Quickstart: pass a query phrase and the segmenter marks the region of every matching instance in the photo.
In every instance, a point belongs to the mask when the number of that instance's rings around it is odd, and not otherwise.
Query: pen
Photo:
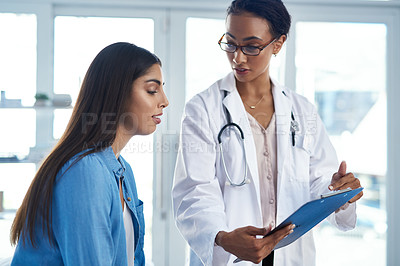
[[[291,120],[292,118],[290,129],[292,137],[292,145],[294,148],[295,144],[295,132],[299,130],[299,125],[297,121],[295,120],[293,112],[291,112]]]

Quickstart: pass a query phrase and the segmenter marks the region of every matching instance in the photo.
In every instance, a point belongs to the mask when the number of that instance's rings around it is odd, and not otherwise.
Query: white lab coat
[[[263,226],[260,198],[259,180],[255,144],[246,111],[236,88],[233,73],[213,84],[210,88],[192,98],[187,104],[184,112],[172,194],[174,213],[178,229],[191,247],[190,265],[215,265],[219,266],[232,265],[255,265],[249,262],[231,263],[236,257],[214,244],[216,234],[220,231],[231,231],[237,228],[251,225],[257,227]],[[275,109],[277,137],[277,205],[276,224],[280,223],[303,204],[319,195],[327,192],[333,174],[339,167],[335,151],[314,106],[304,98],[285,88],[273,81],[273,94]],[[247,158],[250,183],[240,187],[228,186],[221,160],[217,138],[219,131],[228,122],[222,104],[227,108],[234,122],[242,128],[245,138],[245,151]],[[315,266],[315,249],[312,230],[289,246],[276,250],[274,256],[274,266]],[[244,164],[242,148],[237,138],[232,135],[224,134],[224,155],[227,168],[236,182],[243,180]],[[348,208],[330,216],[329,220],[342,231],[354,228],[356,221],[355,204],[350,204]],[[295,146],[293,148],[290,129],[291,111],[300,127],[295,136]],[[224,99],[224,91],[229,92]],[[332,256],[338,251],[333,250]]]

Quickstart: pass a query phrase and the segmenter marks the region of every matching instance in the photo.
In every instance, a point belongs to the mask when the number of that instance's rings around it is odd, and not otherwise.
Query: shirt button
[[[269,155],[267,151],[266,151],[262,154],[267,157]]]
[[[267,175],[267,179],[270,180],[271,180],[272,176],[271,178],[271,175]]]
[[[273,198],[272,200],[271,198],[269,201],[270,204],[273,204],[274,202]]]
[[[132,201],[131,200],[131,198],[129,197],[127,197],[128,202]]]

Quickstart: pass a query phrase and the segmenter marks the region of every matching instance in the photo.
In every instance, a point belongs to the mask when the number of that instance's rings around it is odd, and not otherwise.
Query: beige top
[[[274,113],[269,124],[266,129],[251,115],[248,112],[248,117],[252,131],[254,140],[255,142],[258,168],[260,187],[260,195],[262,212],[263,222],[263,226],[267,228],[271,224],[273,229],[276,225],[275,223],[276,217],[276,206],[277,166],[277,147],[275,114]]]

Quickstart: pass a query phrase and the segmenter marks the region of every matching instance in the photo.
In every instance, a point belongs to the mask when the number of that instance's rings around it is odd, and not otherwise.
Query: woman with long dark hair
[[[163,81],[160,61],[157,56],[144,49],[129,43],[115,43],[104,48],[95,58],[88,69],[69,123],[61,139],[40,167],[28,190],[21,206],[18,210],[11,231],[11,242],[17,245],[11,265],[144,265],[143,239],[144,233],[143,202],[138,199],[135,180],[130,166],[119,153],[134,135],[144,135],[152,133],[161,121],[160,117],[168,102],[163,90]]]

